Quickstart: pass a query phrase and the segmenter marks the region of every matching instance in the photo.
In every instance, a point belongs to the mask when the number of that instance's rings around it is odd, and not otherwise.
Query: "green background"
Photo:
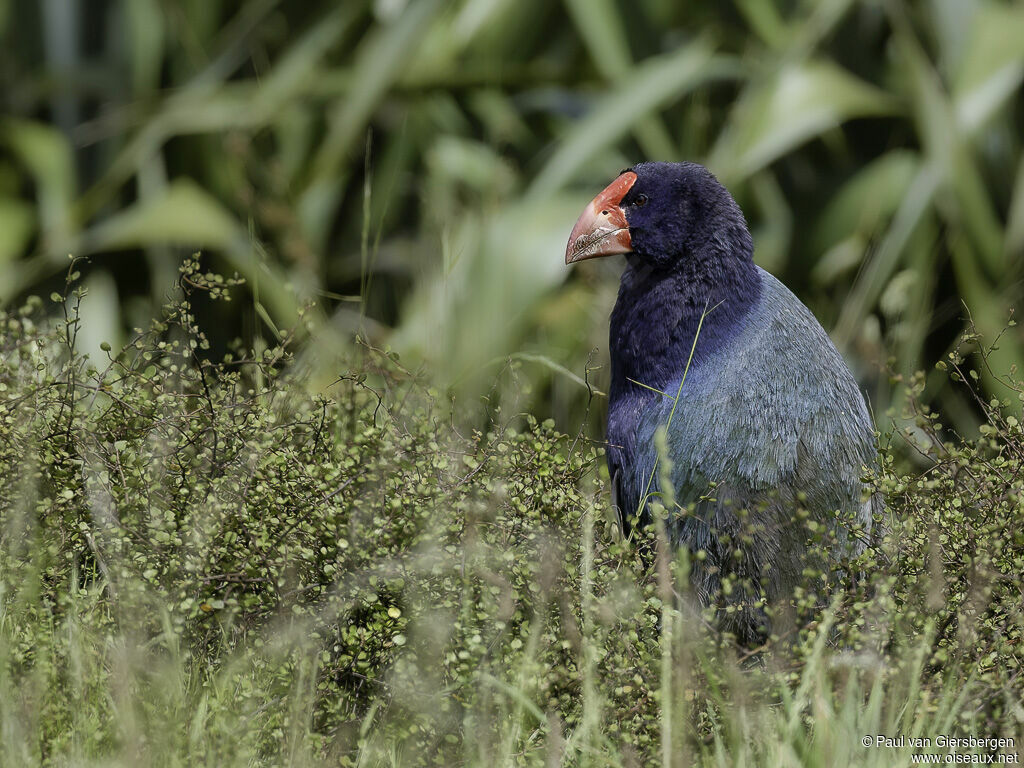
[[[929,367],[948,351],[970,316],[989,341],[1003,329],[1019,296],[1024,235],[1024,165],[1021,148],[1024,6],[995,0],[935,0],[931,2],[738,0],[732,3],[590,0],[347,0],[340,2],[101,0],[0,1],[0,302],[8,304],[61,287],[69,253],[90,258],[79,344],[95,357],[103,340],[117,345],[159,313],[185,256],[200,249],[210,268],[237,272],[249,282],[245,299],[202,319],[218,351],[236,334],[259,348],[296,324],[298,308],[314,300],[312,337],[300,357],[313,390],[330,381],[356,334],[416,362],[464,396],[515,389],[518,404],[572,429],[588,399],[583,377],[601,389],[607,380],[607,319],[622,263],[616,259],[566,269],[564,243],[581,206],[623,167],[643,159],[692,159],[707,163],[739,199],[755,235],[757,261],[789,284],[829,330],[866,389],[881,423],[891,395],[887,368],[902,374]],[[977,420],[967,400],[935,378],[928,394],[963,429]],[[1024,337],[1015,330],[1003,335],[990,364],[998,375],[1024,360]],[[502,372],[510,354],[522,365],[514,381]],[[986,370],[985,387],[1002,394]]]

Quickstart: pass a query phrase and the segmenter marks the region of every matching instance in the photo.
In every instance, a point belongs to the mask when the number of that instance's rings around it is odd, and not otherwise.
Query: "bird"
[[[753,239],[741,209],[729,192],[707,168],[695,162],[642,162],[621,172],[583,211],[571,232],[565,255],[566,264],[620,254],[627,260],[609,322],[610,379],[605,450],[613,505],[624,536],[651,522],[654,499],[673,501],[664,521],[671,546],[689,550],[691,593],[702,607],[716,606],[717,626],[746,647],[765,643],[773,630],[770,606],[792,595],[811,557],[808,527],[833,534],[823,545],[825,565],[837,565],[860,553],[885,502],[865,485],[865,473],[876,461],[876,435],[867,404],[853,374],[815,316],[780,280],[754,263]],[[661,487],[666,474],[672,489]]]

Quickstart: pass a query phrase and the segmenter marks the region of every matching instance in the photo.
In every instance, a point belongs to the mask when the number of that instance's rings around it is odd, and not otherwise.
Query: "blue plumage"
[[[742,214],[730,195],[707,170],[696,164],[642,163],[619,177],[581,218],[577,231],[617,232],[618,245],[595,246],[592,235],[585,254],[571,239],[567,261],[626,252],[628,262],[610,322],[612,378],[609,396],[608,455],[614,498],[624,529],[647,520],[650,494],[660,492],[654,435],[664,424],[676,503],[669,530],[675,544],[703,554],[692,561],[691,582],[704,605],[717,599],[726,573],[738,580],[727,599],[734,609],[722,613],[722,626],[749,644],[763,638],[769,625],[756,600],[762,594],[770,601],[790,593],[805,566],[807,531],[795,521],[799,508],[829,527],[838,511],[867,533],[878,499],[865,499],[861,475],[875,460],[874,432],[865,402],[849,369],[812,313],[778,280],[752,263],[752,241]],[[835,559],[858,550],[859,542],[838,529]]]

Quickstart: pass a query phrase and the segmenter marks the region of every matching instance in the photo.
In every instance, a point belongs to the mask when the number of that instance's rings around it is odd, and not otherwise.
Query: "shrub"
[[[736,648],[677,603],[685,562],[671,558],[649,530],[643,547],[619,542],[608,507],[598,445],[525,415],[493,408],[485,425],[468,429],[445,397],[388,351],[365,344],[322,392],[308,392],[287,339],[259,355],[239,349],[214,362],[192,309],[195,301],[226,300],[234,281],[204,273],[191,260],[162,319],[100,364],[74,353],[79,294],[63,298],[64,320],[48,324],[38,298],[0,319],[0,711],[3,762],[119,761],[123,764],[481,764],[495,761],[648,764],[666,754],[672,762],[798,764],[895,764],[907,755],[859,747],[863,733],[1021,733],[1020,654],[1024,540],[1020,529],[1022,433],[1001,403],[980,403],[987,420],[979,438],[949,437],[920,400],[922,378],[909,382],[912,444],[931,462],[924,473],[907,473],[893,444],[885,446],[874,481],[888,497],[886,530],[845,576],[811,573],[797,598],[800,631],[754,651]],[[961,353],[948,362],[951,375],[971,382]]]

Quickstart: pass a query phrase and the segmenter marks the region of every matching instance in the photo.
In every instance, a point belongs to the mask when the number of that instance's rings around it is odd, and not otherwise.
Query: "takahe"
[[[741,210],[727,190],[706,168],[694,163],[643,162],[624,172],[593,200],[572,230],[565,263],[622,253],[628,261],[610,320],[611,377],[608,406],[607,453],[613,500],[624,533],[649,521],[651,499],[661,492],[655,432],[664,425],[675,501],[667,526],[672,543],[691,550],[691,583],[701,603],[720,605],[719,625],[747,645],[761,642],[772,629],[762,606],[790,594],[807,563],[809,526],[833,533],[826,557],[836,562],[861,550],[881,498],[866,497],[862,475],[875,461],[875,436],[865,401],[851,372],[815,317],[780,281],[753,263],[753,242]]]

